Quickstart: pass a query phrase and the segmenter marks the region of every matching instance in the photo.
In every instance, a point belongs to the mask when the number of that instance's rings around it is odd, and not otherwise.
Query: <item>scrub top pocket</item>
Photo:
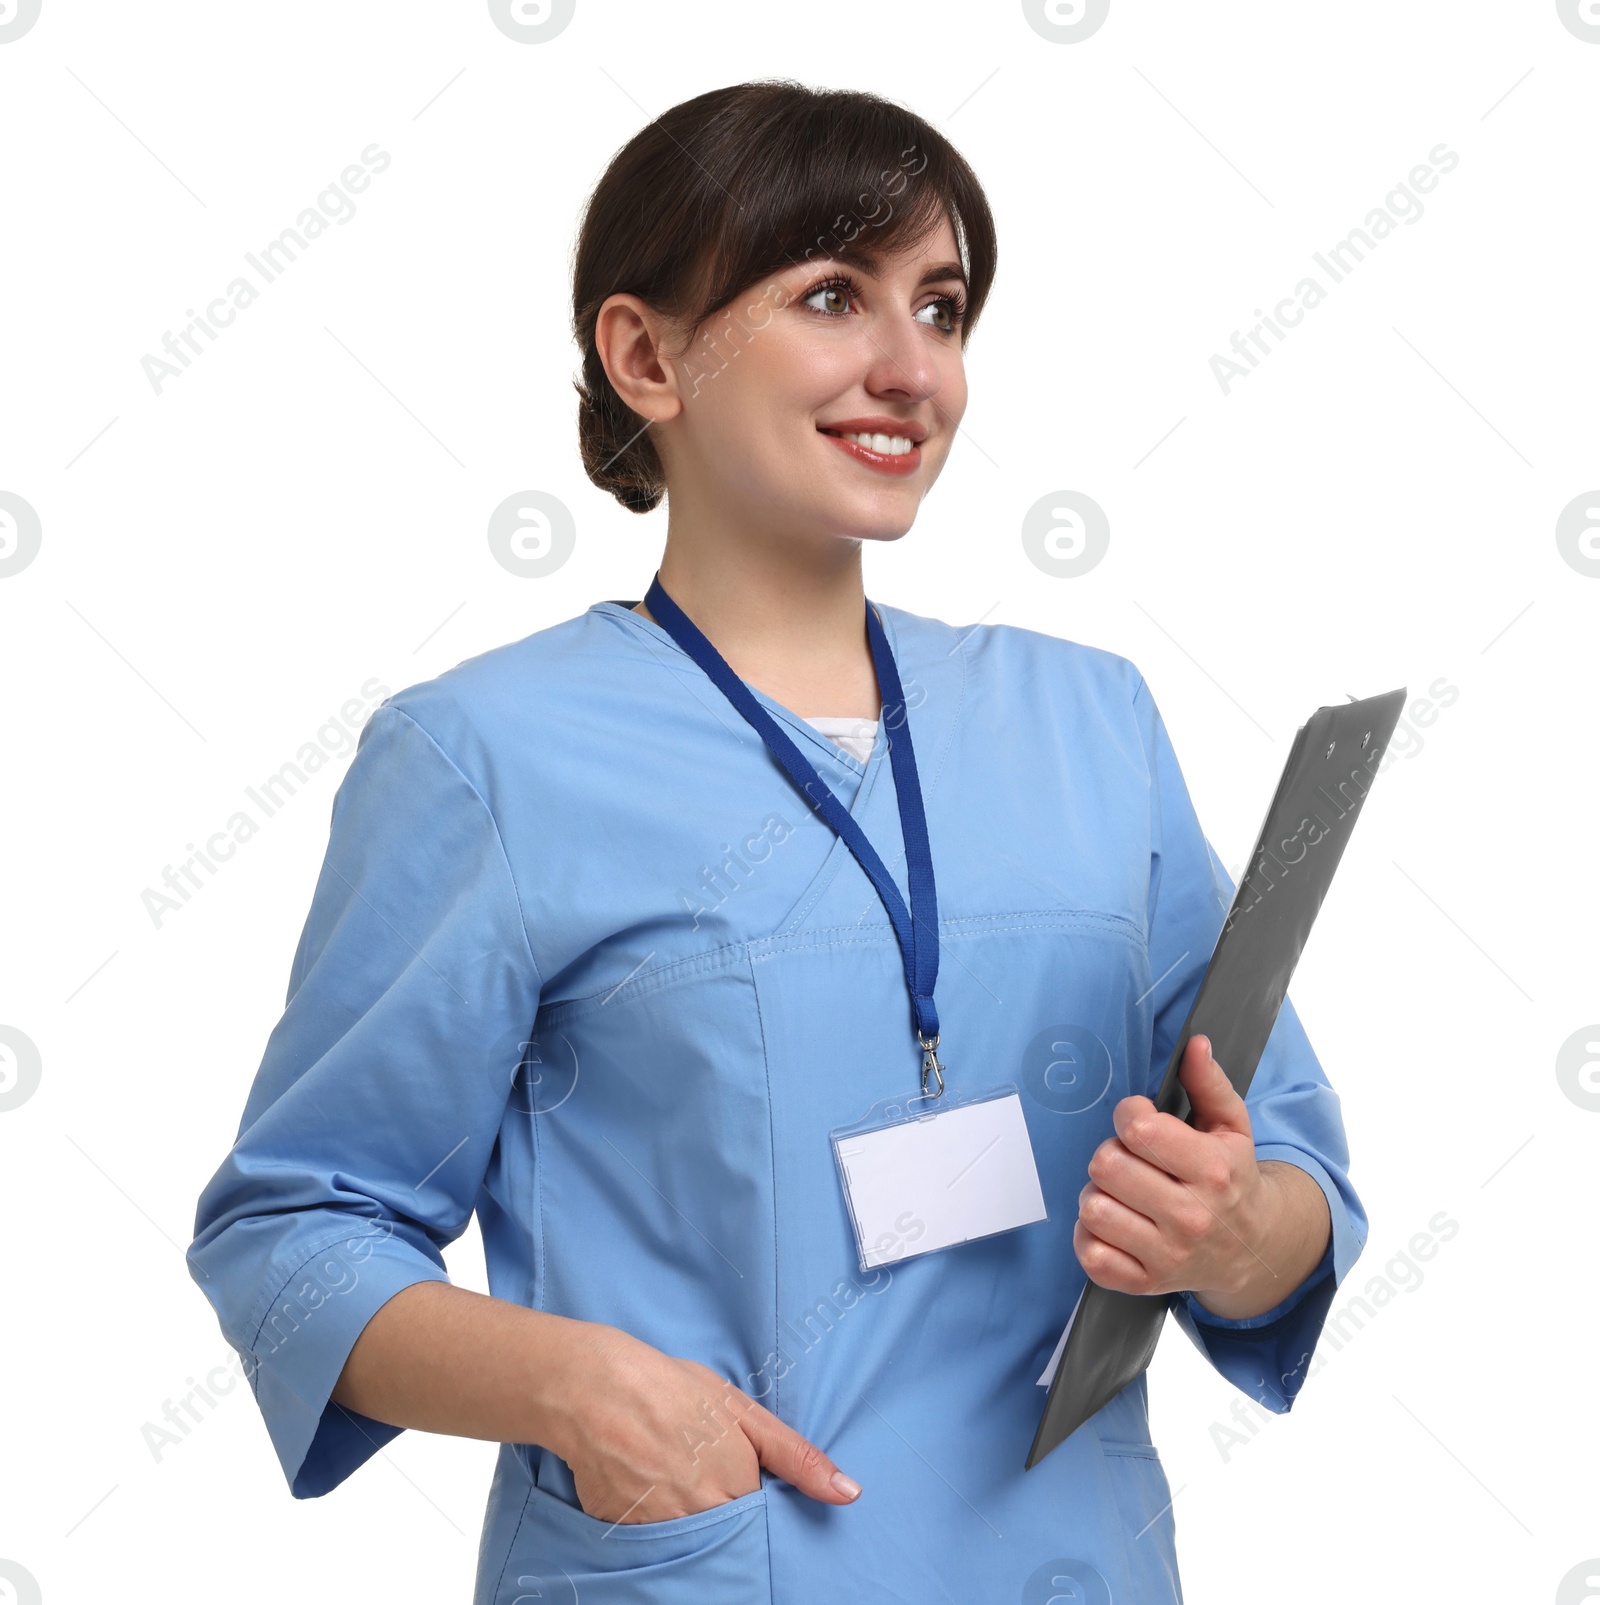
[[[1182,1599],[1181,1587],[1174,1559],[1176,1539],[1172,1492],[1159,1454],[1153,1445],[1102,1440],[1100,1446],[1115,1490],[1116,1504],[1120,1514],[1129,1572],[1137,1599]]]
[[[736,1599],[747,1595],[751,1579],[769,1577],[765,1486],[704,1511],[657,1522],[615,1524],[594,1517],[533,1482],[495,1595],[496,1605],[637,1605],[705,1605],[708,1600]]]
[[[1153,1443],[1148,1424],[1145,1374],[1126,1386],[1091,1419],[1107,1477],[1111,1483],[1121,1522],[1127,1566],[1137,1599],[1182,1599],[1181,1586],[1175,1562],[1176,1540],[1173,1496],[1159,1452]]]

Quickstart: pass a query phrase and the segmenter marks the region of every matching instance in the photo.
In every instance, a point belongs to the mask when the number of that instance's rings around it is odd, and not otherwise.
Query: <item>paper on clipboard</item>
[[[1087,1287],[1086,1283],[1077,1300],[1053,1352],[1036,1385],[1049,1386],[1052,1381],[1072,1328],[1073,1323],[1082,1304]]]

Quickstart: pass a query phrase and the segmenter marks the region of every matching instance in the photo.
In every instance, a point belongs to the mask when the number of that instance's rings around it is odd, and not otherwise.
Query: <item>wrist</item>
[[[576,1445],[589,1435],[588,1416],[595,1398],[604,1388],[616,1329],[604,1323],[578,1320],[546,1313],[544,1318],[552,1324],[531,1357],[531,1390],[539,1429],[532,1440],[571,1463]]]

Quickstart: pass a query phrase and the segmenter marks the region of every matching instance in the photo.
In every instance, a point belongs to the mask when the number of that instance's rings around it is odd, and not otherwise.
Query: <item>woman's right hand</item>
[[[852,1503],[861,1490],[822,1451],[749,1396],[704,1365],[660,1351],[617,1327],[585,1322],[582,1336],[566,1357],[562,1382],[562,1423],[550,1446],[570,1466],[582,1510],[599,1520],[627,1524],[657,1523],[711,1508],[759,1489],[762,1466],[819,1502]]]

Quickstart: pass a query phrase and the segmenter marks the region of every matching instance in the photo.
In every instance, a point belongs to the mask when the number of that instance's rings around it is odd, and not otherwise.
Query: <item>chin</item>
[[[853,516],[844,509],[839,509],[832,520],[834,532],[841,537],[867,541],[888,542],[900,539],[913,527],[921,499],[906,497],[901,505],[881,505],[857,510]]]

